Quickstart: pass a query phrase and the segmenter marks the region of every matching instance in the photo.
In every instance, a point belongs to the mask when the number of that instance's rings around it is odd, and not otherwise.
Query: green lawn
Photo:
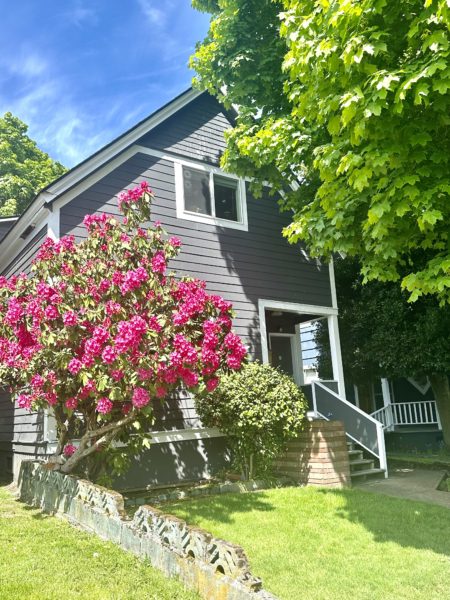
[[[220,537],[243,546],[251,562],[253,573],[263,579],[264,587],[284,600],[363,600],[392,599],[398,600],[450,598],[450,511],[444,508],[370,493],[359,490],[328,491],[312,488],[287,488],[240,495],[231,494],[176,503],[164,508],[193,524],[200,526]]]
[[[179,582],[167,579],[160,573],[114,545],[77,529],[60,519],[44,515],[40,512],[16,501],[5,487],[0,487],[0,600],[67,600],[78,599],[101,600],[127,600],[138,599],[155,600],[196,599],[196,595],[184,590]]]

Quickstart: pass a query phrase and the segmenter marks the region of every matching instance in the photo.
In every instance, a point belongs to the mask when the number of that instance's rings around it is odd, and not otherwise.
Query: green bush
[[[230,374],[222,377],[219,386],[212,394],[196,399],[197,410],[205,426],[218,428],[228,436],[233,453],[234,463],[243,473],[246,478],[254,476],[255,472],[260,474],[267,473],[273,460],[283,449],[288,440],[296,437],[301,429],[305,419],[307,402],[302,392],[291,378],[271,366],[253,362],[244,366],[240,372]]]

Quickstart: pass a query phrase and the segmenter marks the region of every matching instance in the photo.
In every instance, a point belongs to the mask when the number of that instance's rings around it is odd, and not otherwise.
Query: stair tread
[[[351,472],[351,477],[358,477],[366,475],[378,474],[385,473],[385,470],[380,468],[374,468],[372,469],[362,470]]]
[[[354,465],[369,464],[374,462],[373,459],[355,459],[357,460],[352,460],[350,461],[350,465]]]
[[[362,450],[352,449],[347,451],[349,455],[360,454],[362,455],[363,451]]]

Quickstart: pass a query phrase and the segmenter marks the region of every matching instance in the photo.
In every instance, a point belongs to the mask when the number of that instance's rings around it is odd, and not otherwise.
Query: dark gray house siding
[[[45,449],[43,434],[44,417],[42,412],[30,412],[13,405],[9,393],[3,392],[0,396],[0,473],[3,468],[8,468],[14,451],[15,462],[23,458],[31,458],[43,453]],[[47,235],[46,225],[33,235],[19,254],[3,270],[2,275],[9,277],[13,275],[17,275],[22,272],[29,273],[32,262],[40,245]]]
[[[223,108],[215,99],[206,94],[202,94],[188,105],[144,136],[136,143],[140,145],[212,164],[218,164],[221,156],[225,149],[224,132],[231,127],[230,119]]]
[[[9,394],[4,390],[0,389],[0,473],[8,472],[12,470],[12,446],[14,427],[14,407]]]
[[[37,251],[47,235],[47,226],[40,229],[37,233],[30,234],[30,239],[22,250],[6,265],[1,273],[1,275],[8,277],[19,274],[23,272],[29,274],[33,258],[35,257]]]
[[[0,243],[6,235],[13,226],[14,226],[16,219],[14,220],[6,219],[2,219],[0,216]]]

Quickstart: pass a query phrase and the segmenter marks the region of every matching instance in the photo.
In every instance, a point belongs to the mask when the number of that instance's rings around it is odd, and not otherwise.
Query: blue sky
[[[203,39],[208,27],[208,16],[194,11],[187,0],[0,0],[0,115],[9,110],[29,125],[29,134],[41,148],[68,167],[73,166],[188,87],[193,76],[186,63],[197,41]]]

